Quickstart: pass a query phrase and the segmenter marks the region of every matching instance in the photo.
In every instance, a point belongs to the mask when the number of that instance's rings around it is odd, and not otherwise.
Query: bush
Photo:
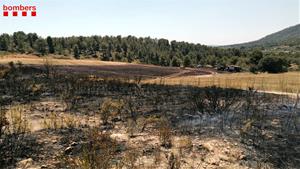
[[[36,139],[29,134],[30,132],[29,124],[25,117],[25,111],[29,109],[27,107],[19,105],[18,106],[10,107],[7,111],[2,107],[0,111],[0,125],[1,129],[0,146],[0,168],[7,168],[7,166],[10,166],[15,163],[20,159],[28,157],[33,157],[34,159],[34,154],[36,154],[39,148],[39,146],[36,141]],[[6,113],[7,119],[5,116]]]
[[[162,118],[159,125],[159,137],[161,142],[161,146],[165,147],[166,148],[171,148],[172,146],[172,134],[171,127],[168,120],[166,118]]]
[[[112,112],[112,101],[111,99],[107,99],[101,104],[100,111],[100,117],[102,121],[102,122],[105,126],[107,124]]]
[[[250,72],[253,73],[257,73],[258,69],[257,66],[251,66],[249,69]]]
[[[7,119],[6,116],[6,112],[4,108],[0,107],[0,138],[1,140],[1,136],[4,134],[5,130],[9,124]]]
[[[113,100],[109,98],[104,100],[100,107],[100,117],[102,121],[103,126],[104,125],[108,124],[108,121],[112,118],[116,117],[117,116],[121,116],[121,109],[122,109],[124,104],[122,100]]]
[[[108,169],[112,168],[116,154],[118,145],[116,141],[112,139],[111,138],[109,133],[106,133],[102,132],[95,128],[91,128],[88,132],[85,137],[89,140],[85,143],[82,143],[80,151],[79,150],[79,155],[73,156],[65,155],[65,153],[62,157],[62,161],[61,161],[65,166],[62,168],[69,168],[92,169]]]
[[[171,62],[171,66],[175,67],[179,67],[181,64],[181,60],[180,60],[177,58],[175,56]]]
[[[29,108],[22,106],[14,106],[16,107],[11,107],[9,111],[7,112],[9,117],[9,121],[10,127],[9,126],[10,132],[10,133],[15,134],[23,134],[28,132],[29,130],[30,132],[30,125],[28,121],[26,120],[25,115],[25,111]]]
[[[138,125],[135,123],[137,122],[132,119],[128,119],[127,124],[126,128],[127,126],[127,132],[129,135],[129,137],[134,137],[136,129],[136,125]]]
[[[275,73],[286,72],[288,69],[289,64],[288,64],[287,60],[283,58],[267,56],[260,60],[259,64],[258,66],[260,71],[264,72]]]

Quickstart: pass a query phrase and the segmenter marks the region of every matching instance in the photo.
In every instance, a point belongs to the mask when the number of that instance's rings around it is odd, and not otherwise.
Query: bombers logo
[[[15,17],[20,16],[26,17],[27,16],[32,16],[34,17],[38,14],[36,13],[37,7],[35,6],[27,6],[19,5],[15,6],[7,5],[3,5],[2,10],[3,8],[3,16],[6,17],[11,16]]]

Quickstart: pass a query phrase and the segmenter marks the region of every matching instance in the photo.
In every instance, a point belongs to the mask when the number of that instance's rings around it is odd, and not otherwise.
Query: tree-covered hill
[[[251,42],[226,46],[229,47],[239,48],[242,47],[251,48],[258,47],[262,47],[266,48],[278,46],[299,46],[300,44],[300,24],[293,26],[285,29],[281,31],[271,34],[259,40]]]

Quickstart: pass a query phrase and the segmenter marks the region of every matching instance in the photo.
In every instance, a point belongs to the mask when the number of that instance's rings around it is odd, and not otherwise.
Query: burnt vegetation
[[[41,68],[33,68],[19,64],[12,63],[1,68],[0,93],[0,168],[14,167],[20,164],[20,159],[32,158],[35,165],[45,165],[49,168],[132,168],[179,168],[190,166],[194,168],[200,168],[205,164],[216,168],[227,166],[231,163],[244,167],[257,168],[299,168],[300,147],[299,98],[260,93],[252,90],[223,89],[216,87],[201,88],[186,86],[170,86],[158,84],[142,84],[139,78],[131,79],[106,79],[77,74],[67,75],[56,71],[49,63]],[[211,147],[197,142],[197,139],[204,140],[209,138],[231,139],[236,141],[237,146],[244,148],[243,155],[238,155],[238,161],[229,159],[216,161],[207,160],[210,156]],[[45,118],[43,130],[30,131],[28,115],[40,110]],[[35,107],[35,104],[49,98],[60,101],[63,109],[60,110],[44,106]],[[51,134],[57,141],[42,142],[41,138],[49,137]],[[151,136],[153,137],[152,141],[138,143],[136,139],[145,139]],[[121,139],[117,137],[124,130],[127,137]],[[154,158],[146,163],[144,158]],[[180,147],[177,153],[170,151]],[[59,116],[63,113],[69,116]]]

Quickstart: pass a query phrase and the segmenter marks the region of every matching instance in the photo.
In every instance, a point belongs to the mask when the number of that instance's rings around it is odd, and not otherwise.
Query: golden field
[[[286,72],[288,73],[274,74],[262,73],[258,74],[246,73],[238,73],[228,74],[230,73],[222,74],[218,74],[199,76],[191,76],[168,78],[159,78],[152,80],[148,80],[144,82],[151,83],[171,85],[189,85],[202,87],[211,86],[215,86],[225,88],[247,89],[252,88],[256,90],[270,91],[274,91],[292,93],[300,93],[300,72]]]
[[[143,83],[173,85],[185,85],[202,87],[215,86],[225,88],[247,89],[252,88],[257,90],[277,92],[296,93],[300,93],[300,72],[295,71],[291,72],[276,74],[261,73],[255,74],[243,72],[244,73],[217,73],[212,69],[200,68],[202,69],[189,68],[183,69],[171,67],[164,67],[151,65],[137,64],[118,62],[103,61],[92,59],[84,59],[80,60],[65,58],[61,59],[59,55],[55,55],[47,57],[53,66],[59,66],[63,69],[70,70],[72,73],[79,72],[93,73],[101,77],[105,75],[116,78],[124,78],[143,77]],[[32,55],[10,54],[8,55],[2,55],[0,58],[0,64],[4,65],[10,62],[20,62],[25,65],[38,66],[44,66],[46,59]]]

